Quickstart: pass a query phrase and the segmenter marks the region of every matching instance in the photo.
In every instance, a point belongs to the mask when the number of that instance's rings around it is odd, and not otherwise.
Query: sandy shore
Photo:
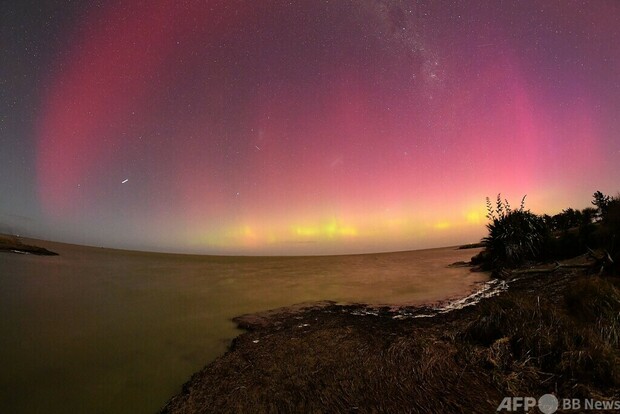
[[[246,331],[234,340],[228,352],[195,374],[167,404],[160,413],[317,412],[494,412],[505,396],[538,396],[554,392],[558,397],[612,399],[618,397],[620,380],[617,327],[620,298],[615,279],[588,275],[588,271],[562,268],[550,273],[525,273],[506,282],[493,282],[477,295],[443,305],[422,307],[369,307],[361,304],[346,305],[324,302],[234,318],[235,322]],[[613,308],[611,313],[597,308],[601,302]]]

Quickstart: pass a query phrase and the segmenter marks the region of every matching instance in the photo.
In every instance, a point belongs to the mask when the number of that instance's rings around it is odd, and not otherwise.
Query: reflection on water
[[[230,320],[234,316],[308,301],[327,300],[376,303],[420,303],[462,294],[487,276],[461,268],[447,269],[446,264],[468,259],[479,250],[445,249],[370,255],[282,258],[212,257],[127,252],[50,243],[39,243],[61,254],[57,258],[0,254],[0,409],[1,413],[154,413],[198,369],[224,352],[229,342],[238,332]]]

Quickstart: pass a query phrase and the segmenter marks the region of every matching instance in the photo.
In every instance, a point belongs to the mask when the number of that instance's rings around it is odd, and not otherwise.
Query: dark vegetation
[[[592,206],[581,210],[569,208],[553,216],[535,214],[525,208],[525,196],[522,200],[519,208],[512,210],[507,200],[503,200],[499,194],[494,205],[487,197],[488,216],[490,223],[486,225],[490,233],[482,241],[485,250],[472,259],[472,264],[480,266],[484,270],[492,271],[496,276],[506,275],[506,270],[528,265],[538,262],[559,260],[577,256],[588,252],[598,256],[604,271],[613,273],[617,271],[617,264],[619,259],[620,209],[620,196],[610,197],[598,191],[593,196]]]

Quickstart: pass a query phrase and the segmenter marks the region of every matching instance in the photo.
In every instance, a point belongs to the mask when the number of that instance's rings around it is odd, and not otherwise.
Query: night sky
[[[485,234],[485,198],[501,192],[516,205],[526,193],[529,207],[537,213],[554,213],[566,207],[586,208],[595,189],[614,195],[620,188],[620,1],[402,1],[374,0],[240,1],[157,0],[131,1],[11,1],[0,5],[0,231],[91,245],[161,251],[225,254],[324,254],[402,250],[474,242]]]

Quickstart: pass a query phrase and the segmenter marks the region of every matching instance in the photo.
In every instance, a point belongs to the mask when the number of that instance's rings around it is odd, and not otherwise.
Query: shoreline
[[[38,255],[43,256],[56,256],[59,254],[49,250],[45,248],[34,245],[24,244],[19,236],[0,235],[0,253],[28,254]]]
[[[536,273],[536,268],[507,280],[490,280],[475,292],[461,299],[421,306],[379,306],[325,302],[305,304],[237,317],[232,320],[245,331],[234,338],[227,352],[194,374],[162,409],[160,413],[237,412],[453,412],[494,412],[504,396],[556,394],[560,397],[590,396],[610,399],[620,394],[620,371],[610,361],[619,358],[618,348],[610,348],[606,338],[600,338],[592,330],[593,321],[582,322],[565,304],[573,289],[578,289],[577,301],[585,288],[581,284],[607,288],[607,279],[591,276],[586,269],[560,268],[554,272]],[[591,338],[588,348],[562,336],[569,335]],[[556,332],[567,343],[556,343],[545,335]],[[580,359],[593,353],[589,364]],[[601,358],[606,365],[602,368],[595,363]],[[610,295],[619,291],[612,286]],[[531,324],[539,318],[539,325]],[[543,349],[548,341],[550,349]],[[558,316],[549,320],[547,315]]]

